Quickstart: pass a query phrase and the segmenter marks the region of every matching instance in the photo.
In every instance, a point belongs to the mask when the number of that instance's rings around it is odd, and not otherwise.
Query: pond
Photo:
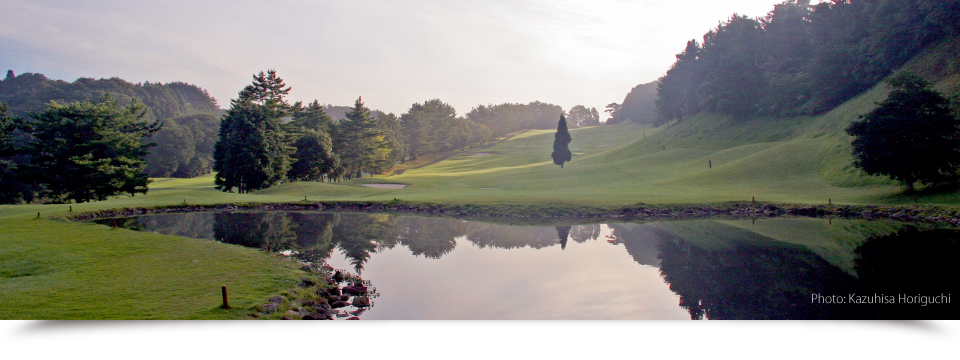
[[[218,212],[150,215],[98,222],[147,231],[205,239],[284,253],[310,263],[348,270],[371,282],[379,294],[374,305],[358,317],[366,319],[960,319],[960,307],[951,301],[960,283],[957,257],[960,253],[960,231],[887,221],[788,218],[753,220],[711,220],[535,226],[506,225],[454,219],[363,213],[286,212]]]

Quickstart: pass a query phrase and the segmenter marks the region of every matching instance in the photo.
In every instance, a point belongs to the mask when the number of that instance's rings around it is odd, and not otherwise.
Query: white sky
[[[0,0],[0,71],[43,73],[51,78],[72,81],[79,77],[119,77],[131,82],[188,82],[207,89],[224,108],[251,79],[252,74],[273,67],[292,89],[291,99],[350,106],[359,95],[369,107],[401,114],[413,103],[438,98],[454,106],[462,115],[478,104],[542,101],[560,105],[566,110],[579,103],[602,111],[606,103],[621,102],[632,86],[657,80],[669,67],[687,40],[698,38],[734,13],[761,17],[783,0],[686,0],[637,1],[619,0],[566,1],[502,0],[478,1],[439,0],[327,1],[30,1]]]

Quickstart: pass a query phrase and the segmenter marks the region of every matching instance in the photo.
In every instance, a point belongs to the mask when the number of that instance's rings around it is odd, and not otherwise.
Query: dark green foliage
[[[704,35],[702,46],[691,40],[668,72],[658,80],[658,125],[702,111],[707,111],[744,117],[758,114],[782,116],[817,114],[827,111],[873,86],[928,45],[945,37],[960,33],[960,0],[836,0],[809,6],[809,1],[789,1],[776,5],[768,15],[757,20],[735,15]]]
[[[433,99],[420,103],[414,103],[406,113],[401,115],[400,120],[404,136],[407,141],[407,151],[411,158],[415,159],[421,155],[449,150],[449,145],[444,143],[447,139],[442,134],[443,130],[453,126],[456,121],[456,110],[450,105],[445,103],[438,99]]]
[[[147,192],[148,176],[144,173],[145,159],[148,147],[154,145],[143,141],[161,128],[158,120],[150,123],[143,120],[147,108],[133,100],[127,107],[121,107],[113,97],[104,94],[98,102],[81,102],[62,105],[52,101],[43,113],[31,114],[37,120],[26,124],[25,128],[32,138],[25,151],[33,156],[27,170],[28,178],[44,187],[43,195],[54,200],[62,199],[83,202],[94,200],[104,200],[111,196],[127,193],[132,195]]]
[[[401,123],[399,118],[394,113],[383,113],[375,110],[378,127],[384,135],[384,140],[389,151],[378,163],[373,172],[380,173],[392,167],[399,162],[403,161],[406,154],[406,145]]]
[[[551,155],[554,163],[563,167],[564,163],[571,161],[572,155],[568,147],[568,146],[571,141],[571,137],[567,127],[566,121],[564,115],[561,113],[553,146],[553,151]]]
[[[17,163],[11,159],[16,154],[14,147],[13,134],[16,127],[15,120],[7,116],[7,107],[0,103],[0,203],[11,203],[19,201],[23,198],[22,187],[17,170]]]
[[[317,100],[293,113],[293,120],[286,125],[288,133],[293,137],[292,141],[295,151],[291,167],[287,174],[288,180],[311,181],[322,181],[326,178],[333,179],[340,177],[343,172],[340,162],[340,156],[334,153],[332,137],[328,133],[334,129],[334,122],[327,114],[322,105]]]
[[[938,93],[930,89],[927,82],[915,75],[901,74],[890,79],[889,83],[893,89],[888,98],[879,104],[871,113],[861,116],[859,121],[852,123],[847,129],[847,133],[856,137],[853,142],[855,165],[869,174],[885,175],[903,183],[908,191],[913,189],[913,184],[918,181],[925,183],[937,183],[953,180],[960,161],[960,122],[950,111],[948,101]]]
[[[13,71],[8,71],[6,79],[0,80],[0,102],[7,104],[11,113],[15,116],[24,116],[31,112],[42,111],[50,100],[61,104],[80,101],[96,101],[104,92],[118,99],[119,104],[125,105],[135,98],[148,108],[148,114],[152,114],[155,118],[165,119],[199,113],[217,114],[220,110],[215,99],[210,96],[207,91],[196,86],[180,82],[175,82],[163,84],[146,82],[134,84],[118,78],[101,79],[81,78],[71,83],[65,81],[48,79],[43,74],[25,73],[13,77]]]
[[[422,155],[449,151],[457,149],[463,149],[469,146],[486,142],[492,136],[489,128],[469,118],[458,117],[454,108],[438,99],[433,99],[420,103],[414,103],[406,113],[401,115],[399,122],[403,137],[406,143],[406,153],[412,160]],[[488,108],[481,106],[485,112]]]
[[[153,177],[181,177],[196,176],[209,173],[212,163],[212,148],[215,141],[221,111],[216,101],[204,90],[196,86],[178,82],[163,84],[149,82],[133,84],[117,78],[95,80],[82,77],[73,83],[57,80],[51,80],[40,74],[25,73],[17,76],[8,70],[7,77],[0,82],[0,100],[15,104],[10,108],[14,113],[22,115],[43,110],[49,101],[64,103],[80,101],[95,101],[104,93],[111,94],[122,105],[128,104],[134,99],[139,99],[155,118],[163,119],[165,126],[147,141],[159,144],[147,158],[146,173]]]
[[[215,180],[216,189],[229,192],[236,187],[241,194],[275,185],[285,179],[291,163],[290,155],[295,151],[287,143],[287,135],[282,126],[281,117],[288,115],[299,107],[299,103],[292,106],[282,99],[290,90],[276,74],[275,70],[269,70],[267,74],[263,72],[254,75],[254,83],[241,90],[237,99],[232,101],[232,107],[221,121],[218,140],[214,148],[214,169],[217,173]]]
[[[334,122],[333,117],[329,116],[324,106],[320,104],[316,99],[313,102],[292,113],[292,120],[288,125],[289,129],[304,128],[318,130],[329,134],[334,126]]]
[[[421,155],[448,151],[458,148],[463,148],[473,142],[473,130],[474,124],[471,120],[457,117],[456,109],[438,99],[433,99],[420,103],[413,104],[409,110],[400,117],[400,124],[404,138],[407,143],[407,153],[413,160]]]
[[[469,119],[490,129],[493,135],[498,138],[523,129],[541,129],[545,130],[553,128],[554,121],[563,111],[560,106],[536,101],[528,104],[519,104],[507,103],[496,105],[479,105],[466,114]]]
[[[371,116],[370,110],[364,106],[362,99],[358,98],[352,110],[347,113],[347,118],[337,126],[337,140],[334,145],[341,157],[342,165],[346,170],[346,175],[351,178],[360,178],[364,171],[375,172],[382,160],[388,156],[391,150],[385,139],[385,135],[379,127],[377,120]]]
[[[567,118],[570,120],[571,125],[575,127],[594,126],[599,125],[599,114],[595,108],[591,108],[589,109],[582,105],[576,105],[569,110]]]
[[[295,160],[287,174],[288,180],[307,181],[323,181],[325,175],[332,176],[339,173],[340,163],[339,156],[333,153],[332,140],[328,134],[320,130],[305,128],[299,128],[296,133],[297,138],[293,144],[297,151],[293,156]]]

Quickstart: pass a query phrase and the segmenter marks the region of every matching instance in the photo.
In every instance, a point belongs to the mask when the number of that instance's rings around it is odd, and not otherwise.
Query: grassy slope
[[[262,302],[268,297],[294,286],[302,274],[295,263],[273,257],[257,250],[202,240],[116,229],[101,225],[74,223],[50,218],[67,212],[70,205],[0,205],[0,319],[130,319],[241,318],[245,309]],[[204,178],[156,182],[148,196],[122,197],[103,202],[73,205],[74,212],[109,208],[183,203],[184,197],[193,202],[221,202],[250,201],[254,197],[216,192],[211,186],[211,177]],[[228,285],[233,310],[220,310],[220,285]],[[255,198],[273,201],[286,201],[290,198],[261,196]],[[39,210],[43,218],[35,219]]]
[[[269,202],[309,200],[390,200],[395,198],[433,202],[497,204],[502,203],[550,205],[563,204],[621,205],[639,203],[695,203],[746,200],[754,196],[760,201],[800,203],[824,203],[828,198],[837,203],[911,203],[891,181],[864,176],[852,169],[848,138],[841,130],[887,95],[883,86],[877,87],[822,116],[807,118],[736,120],[704,113],[662,130],[630,124],[571,129],[573,160],[562,169],[549,161],[554,131],[529,131],[485,150],[490,156],[457,155],[435,164],[378,180],[409,184],[405,190],[386,190],[357,186],[373,179],[364,179],[344,184],[314,183],[288,183],[250,195],[226,194],[214,190],[211,176],[185,180],[158,179],[147,196],[123,197],[103,202],[74,205],[75,211],[188,203]],[[217,310],[219,284],[230,285],[234,307],[246,307],[292,285],[299,275],[290,264],[251,249],[205,241],[112,229],[104,226],[48,220],[67,211],[68,205],[21,205],[0,207],[0,318],[227,318],[240,316],[240,312]],[[960,81],[956,39],[934,46],[905,67],[936,81],[938,89],[955,92]],[[762,236],[824,249],[820,252],[841,266],[850,260],[836,250],[850,247],[849,243],[822,243],[821,237],[800,240],[763,227],[750,229]],[[925,194],[920,202],[954,206],[960,199],[956,191]],[[33,220],[39,210],[43,219]],[[736,229],[744,224],[729,223]]]

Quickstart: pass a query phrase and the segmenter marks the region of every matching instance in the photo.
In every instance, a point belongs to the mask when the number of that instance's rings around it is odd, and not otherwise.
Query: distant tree
[[[254,82],[239,92],[238,98],[231,101],[231,107],[221,121],[219,137],[214,150],[214,169],[217,173],[215,183],[218,190],[229,192],[234,188],[243,193],[270,187],[284,180],[290,167],[290,156],[295,150],[288,145],[288,140],[280,119],[300,108],[300,102],[290,106],[283,98],[290,90],[276,74],[275,70],[269,70],[266,74],[262,72],[253,76]]]
[[[561,113],[553,147],[554,150],[551,155],[555,164],[560,165],[562,169],[564,163],[571,161],[572,155],[568,147],[568,146],[571,141],[571,137],[567,127],[566,121],[564,115]]]
[[[97,102],[79,102],[62,105],[55,102],[48,104],[46,111],[30,115],[37,120],[25,124],[24,128],[32,136],[25,152],[33,155],[28,170],[30,179],[44,187],[44,196],[56,200],[62,199],[83,202],[98,200],[125,193],[132,195],[147,192],[148,176],[144,173],[146,150],[154,144],[143,141],[162,127],[158,119],[152,122],[144,121],[147,109],[136,100],[126,107],[119,106],[116,99],[106,94]]]
[[[438,99],[432,99],[419,103],[413,104],[409,110],[400,116],[400,122],[403,134],[407,142],[407,152],[413,160],[421,155],[451,150],[453,141],[446,136],[450,129],[457,125],[457,114],[454,108]]]
[[[391,151],[385,139],[385,134],[380,130],[376,119],[371,116],[370,109],[364,106],[362,99],[358,97],[352,110],[348,112],[345,120],[339,123],[337,132],[340,138],[335,146],[339,150],[343,167],[347,169],[346,174],[350,177],[360,178],[364,170],[374,172],[380,162]]]
[[[619,123],[623,120],[620,116],[620,112],[622,107],[621,104],[615,103],[606,104],[606,110],[603,111],[608,113],[610,117],[605,121],[605,125],[611,125]]]
[[[929,83],[914,74],[905,73],[892,77],[888,82],[893,89],[888,98],[882,102],[878,103],[878,107],[849,126],[845,131],[854,137],[853,146],[856,166],[869,174],[884,175],[903,183],[907,191],[913,191],[915,182],[936,183],[952,179],[960,162],[960,121],[951,113],[948,101],[935,91],[929,88]]]
[[[322,131],[326,133],[330,133],[334,125],[334,121],[325,110],[325,106],[320,104],[316,99],[313,102],[292,113],[292,121],[288,125],[288,129],[304,128]]]
[[[482,124],[491,130],[493,137],[503,137],[510,133],[525,129],[552,129],[555,120],[563,111],[561,106],[535,101],[528,104],[521,104],[507,103],[496,105],[479,105],[465,115],[475,123]]]
[[[582,105],[577,105],[569,109],[567,119],[568,117],[570,123],[577,127],[592,126],[599,125],[599,115],[596,108],[589,109]]]
[[[656,111],[655,102],[657,98],[657,82],[649,82],[651,83],[640,84],[631,89],[622,102],[619,114],[624,120],[628,120],[637,123],[649,124],[655,122],[656,118]]]
[[[377,167],[376,172],[380,173],[403,161],[406,155],[406,143],[404,135],[402,131],[402,125],[399,118],[394,113],[387,113],[377,112],[376,117],[378,128],[383,132],[386,145],[389,151],[381,160]]]

